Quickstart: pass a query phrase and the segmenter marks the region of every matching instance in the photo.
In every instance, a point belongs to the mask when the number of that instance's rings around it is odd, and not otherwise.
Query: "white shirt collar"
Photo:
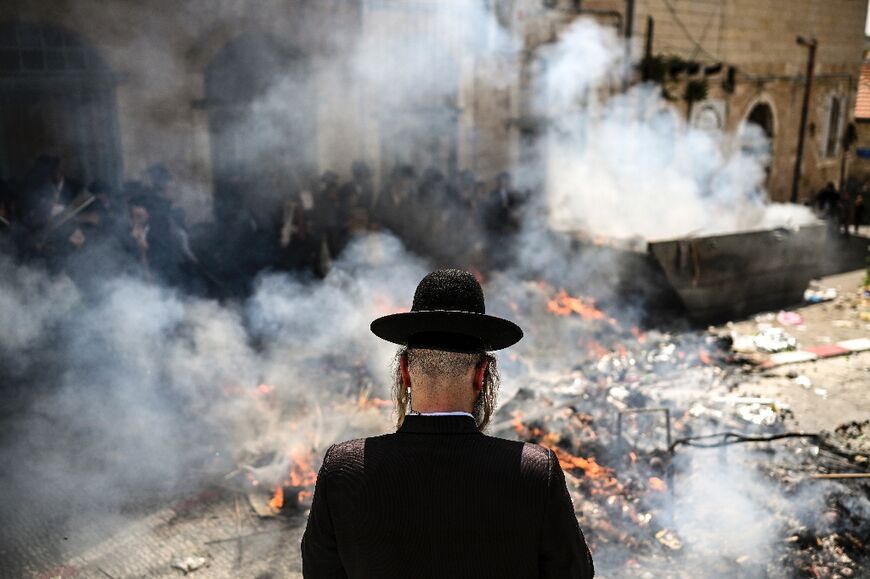
[[[439,412],[419,413],[419,415],[424,416],[467,416],[473,419],[474,418],[471,414],[467,412],[457,411],[451,411],[449,412]]]

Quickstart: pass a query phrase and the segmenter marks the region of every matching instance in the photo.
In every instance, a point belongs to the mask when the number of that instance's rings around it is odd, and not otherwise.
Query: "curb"
[[[794,364],[847,355],[870,350],[870,338],[859,338],[830,344],[823,344],[808,348],[799,350],[782,352],[773,354],[760,364],[760,368],[767,369],[788,364]]]

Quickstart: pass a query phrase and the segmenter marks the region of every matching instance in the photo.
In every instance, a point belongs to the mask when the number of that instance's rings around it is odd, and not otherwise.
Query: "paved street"
[[[843,423],[870,419],[870,351],[855,354],[796,364],[788,364],[764,371],[750,373],[734,393],[740,395],[773,398],[790,407],[793,414],[792,422],[795,427],[807,431],[830,430]],[[770,323],[775,327],[781,327],[797,339],[799,348],[870,337],[870,323],[859,318],[860,300],[859,288],[865,276],[864,269],[821,279],[821,286],[838,290],[838,299],[828,302],[803,306],[792,310],[801,316],[803,323],[795,326],[784,326],[773,320],[766,319],[761,323]],[[742,334],[753,334],[759,324],[753,318],[733,324],[732,329]]]

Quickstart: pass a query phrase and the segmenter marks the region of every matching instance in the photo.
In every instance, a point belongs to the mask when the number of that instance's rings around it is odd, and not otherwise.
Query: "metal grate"
[[[24,23],[0,24],[0,74],[25,74],[29,73],[40,74],[102,70],[106,68],[95,53],[87,48],[75,35],[70,32],[48,26]]]

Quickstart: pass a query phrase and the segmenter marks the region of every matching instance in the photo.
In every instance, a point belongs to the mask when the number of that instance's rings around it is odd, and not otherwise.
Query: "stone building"
[[[178,192],[196,217],[206,217],[213,200],[233,188],[233,180],[256,180],[268,177],[274,166],[291,157],[298,166],[308,162],[330,167],[335,159],[355,158],[357,142],[344,138],[354,113],[339,77],[349,42],[344,36],[324,34],[323,30],[359,30],[359,9],[341,0],[244,2],[218,1],[55,0],[35,2],[5,2],[0,9],[0,177],[17,177],[37,154],[46,151],[62,155],[66,173],[85,180],[100,178],[118,185],[124,178],[138,178],[151,163],[164,162],[184,186]],[[327,68],[316,64],[325,57],[335,64]]]
[[[691,119],[737,132],[747,121],[761,125],[774,146],[768,185],[772,199],[789,199],[807,52],[794,41],[797,33],[818,38],[819,46],[801,184],[802,199],[827,180],[840,181],[844,157],[841,137],[850,119],[860,65],[866,3],[861,0],[691,0],[455,0],[189,0],[181,3],[167,0],[18,0],[0,4],[0,178],[17,177],[39,152],[56,152],[64,158],[66,172],[83,180],[101,178],[117,184],[157,162],[165,162],[181,184],[178,193],[194,217],[206,218],[214,205],[239,193],[241,183],[247,191],[287,190],[329,168],[347,176],[352,160],[366,161],[381,181],[397,163],[436,168],[446,174],[468,168],[485,180],[512,166],[533,164],[540,124],[529,107],[536,49],[553,42],[583,12],[622,33],[632,28],[631,53],[634,64],[643,60],[647,16],[655,23],[650,53],[721,67],[707,78],[708,98],[692,105]]]
[[[739,134],[748,122],[758,124],[770,139],[772,152],[766,185],[772,200],[789,201],[791,194],[809,49],[796,43],[798,35],[818,41],[799,188],[799,200],[805,200],[828,181],[841,182],[854,155],[844,147],[844,138],[852,121],[861,64],[867,3],[862,0],[794,0],[585,0],[579,3],[572,0],[514,0],[515,12],[522,12],[526,22],[535,20],[529,16],[547,6],[550,16],[526,27],[535,32],[525,34],[530,47],[554,41],[567,22],[584,14],[616,28],[623,36],[630,35],[630,55],[636,69],[631,81],[639,81],[646,51],[658,62],[681,62],[690,66],[676,75],[673,93],[679,97],[691,80],[706,87],[706,98],[690,104],[677,97],[674,104],[696,125],[711,126]]]

